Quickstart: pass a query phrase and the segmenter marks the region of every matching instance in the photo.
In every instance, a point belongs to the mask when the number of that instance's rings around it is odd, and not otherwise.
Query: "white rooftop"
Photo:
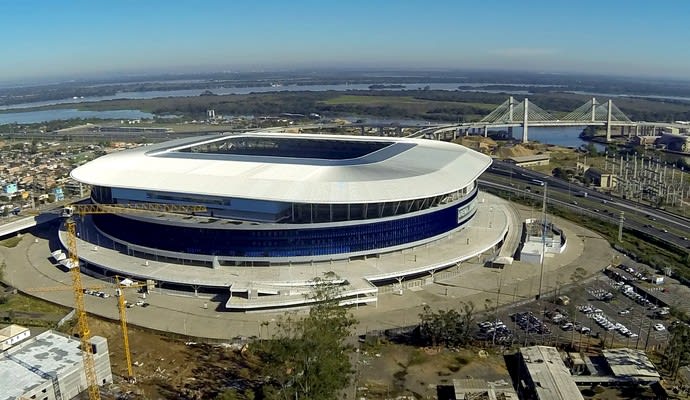
[[[539,400],[584,400],[584,399],[572,377],[570,372],[562,360],[558,351],[555,347],[542,346],[522,347],[520,352],[533,382],[536,393]]]
[[[614,375],[619,378],[638,379],[660,379],[660,375],[653,364],[649,359],[644,351],[626,348],[603,350],[602,354],[605,358]]]
[[[128,150],[103,156],[73,170],[71,176],[78,181],[99,186],[275,201],[335,204],[396,201],[422,198],[445,194],[470,185],[491,163],[490,157],[456,144],[422,139],[273,133],[243,133],[243,134],[210,136],[182,139]],[[300,158],[295,151],[285,156],[281,155],[279,145],[275,151],[248,148],[258,154],[233,153],[231,141],[242,145],[242,140],[252,141],[275,140],[284,144],[313,141],[311,154]],[[371,147],[371,151],[352,151],[353,158],[338,158],[333,146],[340,146],[345,153],[356,146]],[[318,152],[319,145],[323,147],[324,157],[320,158]],[[215,151],[204,150],[215,146]]]
[[[47,380],[49,376],[54,376],[62,374],[64,370],[82,362],[82,355],[79,341],[51,331],[47,331],[0,354],[0,400],[10,400],[15,399]]]
[[[29,328],[14,324],[13,324],[1,329],[0,330],[0,337],[10,338],[17,335],[29,330]]]

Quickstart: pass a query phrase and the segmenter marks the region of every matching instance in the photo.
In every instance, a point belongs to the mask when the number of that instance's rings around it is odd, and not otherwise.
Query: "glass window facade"
[[[263,222],[277,222],[287,224],[327,223],[360,220],[372,220],[422,211],[458,201],[476,191],[476,181],[467,186],[448,193],[431,197],[392,202],[370,203],[334,204],[292,203],[250,199],[219,197],[150,191],[134,189],[113,188],[93,186],[91,198],[96,203],[123,203],[142,202],[205,205],[209,211],[206,215],[216,218]]]
[[[379,250],[398,246],[419,241],[446,233],[465,223],[474,215],[476,191],[464,201],[445,207],[440,207],[424,214],[353,225],[291,229],[287,224],[284,229],[262,229],[250,230],[214,229],[210,227],[188,227],[174,226],[130,219],[114,215],[94,215],[94,222],[105,233],[123,241],[146,247],[175,252],[233,257],[261,258],[272,257],[314,257],[352,253],[375,253]]]

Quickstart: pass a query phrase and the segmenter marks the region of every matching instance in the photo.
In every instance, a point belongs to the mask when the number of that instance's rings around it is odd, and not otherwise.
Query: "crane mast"
[[[124,292],[124,288],[132,288],[146,286],[142,284],[127,286],[121,285],[120,277],[116,275],[116,283],[119,315],[121,324],[121,329],[123,336],[123,341],[128,377],[131,383],[136,381],[132,367],[131,354],[129,344],[129,340],[126,315],[126,304]]]
[[[84,301],[84,293],[81,280],[81,274],[79,266],[79,261],[77,253],[76,236],[76,225],[73,219],[69,218],[66,222],[66,226],[68,234],[68,251],[70,260],[73,264],[71,269],[72,283],[75,299],[75,305],[79,330],[86,381],[90,400],[100,400],[100,392],[98,388],[91,342],[91,336],[86,313]]]
[[[90,400],[101,400],[93,355],[93,349],[90,341],[91,337],[84,301],[84,294],[77,250],[77,243],[76,224],[73,218],[74,213],[81,216],[96,214],[155,212],[170,213],[188,213],[203,212],[207,210],[205,206],[150,203],[135,203],[131,204],[76,204],[68,206],[63,209],[63,216],[67,217],[66,226],[69,258],[72,264],[71,272],[72,276],[72,288],[75,298],[75,306],[81,343],[85,374]],[[129,380],[134,381],[129,345],[124,295],[123,288],[118,277],[116,277],[117,288],[119,292],[118,303]]]

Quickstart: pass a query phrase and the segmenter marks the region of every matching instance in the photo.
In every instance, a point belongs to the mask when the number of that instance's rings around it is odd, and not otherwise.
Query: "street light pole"
[[[540,268],[540,275],[539,288],[537,298],[540,300],[542,296],[543,283],[544,275],[544,263],[546,244],[546,205],[547,187],[547,183],[544,182],[543,204],[542,207],[542,248]]]

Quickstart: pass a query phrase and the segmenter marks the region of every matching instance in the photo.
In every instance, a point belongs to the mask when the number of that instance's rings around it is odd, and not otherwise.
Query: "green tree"
[[[587,152],[589,156],[595,157],[599,155],[599,152],[598,152],[594,143],[590,142],[585,145],[585,149]]]
[[[429,306],[425,305],[420,315],[419,336],[422,342],[435,346],[440,345],[449,346],[461,346],[467,343],[471,337],[471,329],[474,322],[474,305],[471,301],[467,303],[461,302],[460,312],[454,309],[433,312]]]
[[[690,328],[682,323],[675,326],[664,355],[665,356],[662,364],[669,372],[670,376],[675,376],[680,368],[690,364]]]
[[[31,143],[30,152],[32,154],[34,154],[38,152],[38,141],[37,139],[33,139]]]
[[[262,363],[262,374],[268,378],[262,389],[264,399],[295,399],[330,400],[337,397],[336,393],[347,385],[352,371],[349,358],[349,347],[344,343],[356,321],[346,309],[338,305],[337,299],[339,291],[333,279],[318,279],[313,296],[315,303],[306,317],[299,319],[290,314],[279,320],[278,331],[272,339],[259,344],[257,353]]]
[[[591,138],[595,136],[596,136],[596,128],[593,126],[588,126],[580,133],[579,137],[582,138]]]
[[[552,175],[557,178],[568,181],[573,176],[573,172],[572,170],[560,167],[556,168],[552,170]]]

